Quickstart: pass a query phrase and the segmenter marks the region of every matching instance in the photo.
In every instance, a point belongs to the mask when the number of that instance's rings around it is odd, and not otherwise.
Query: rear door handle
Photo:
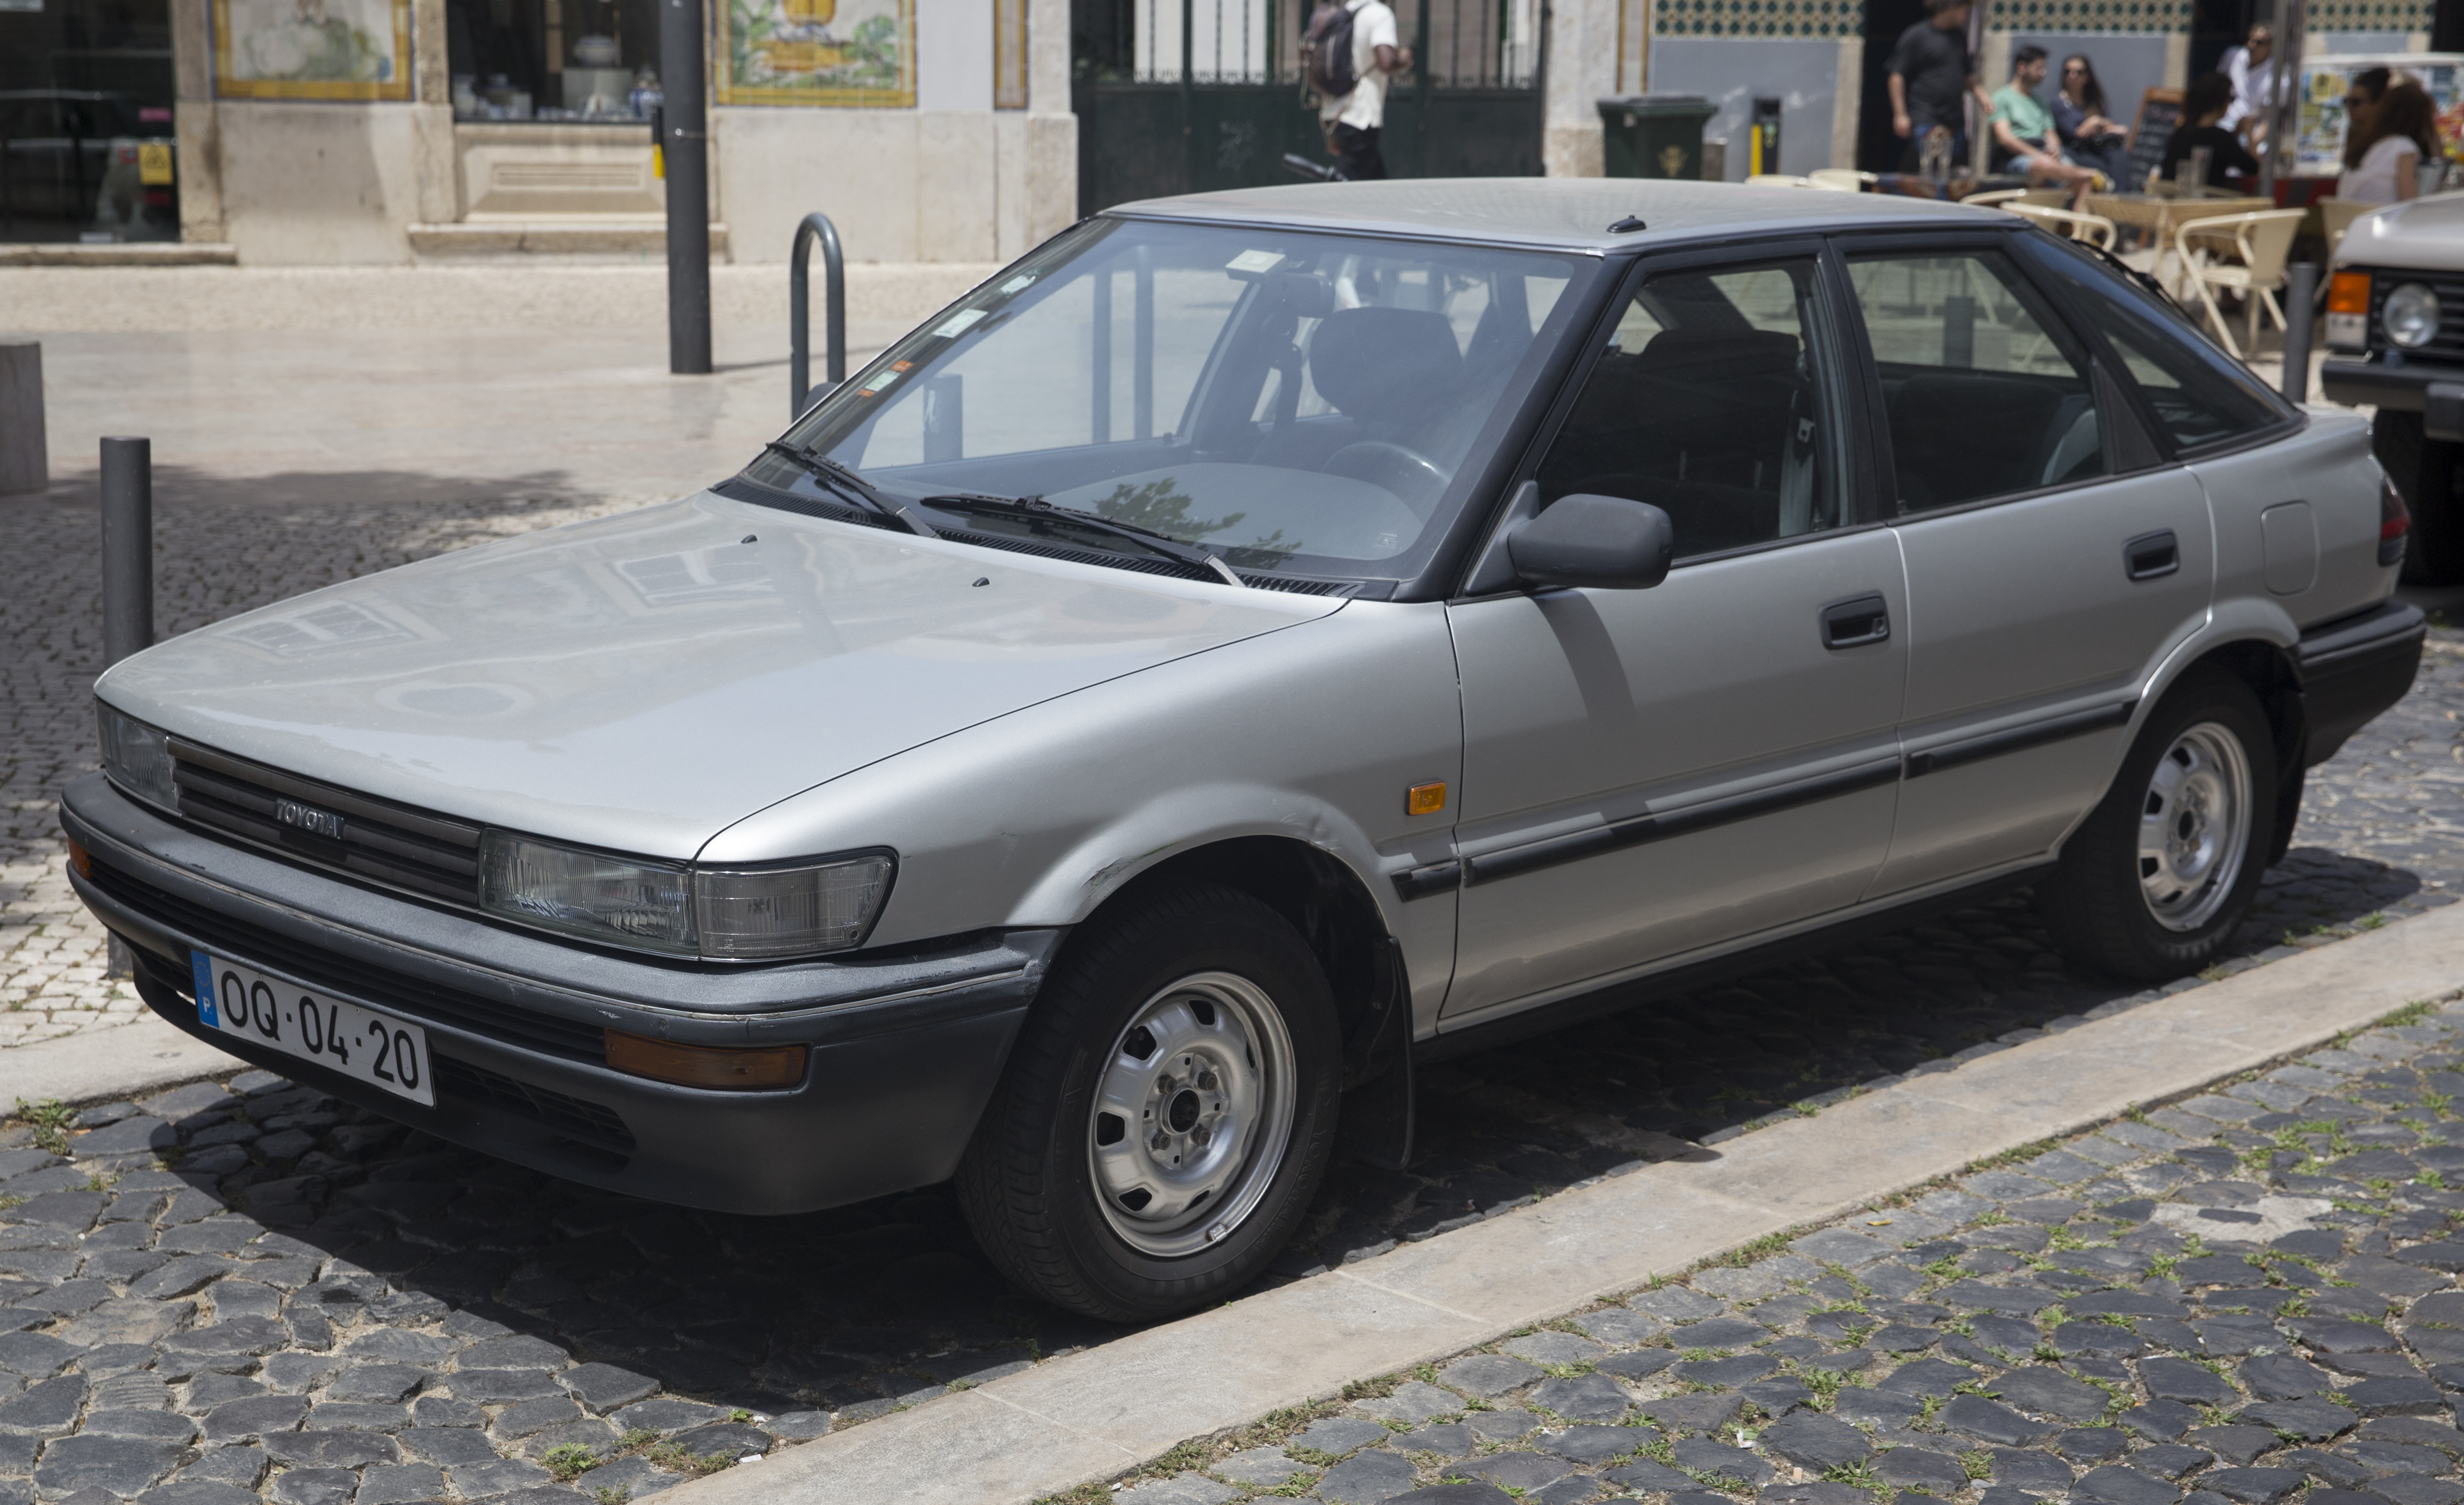
[[[2175,534],[2167,528],[2130,539],[2124,546],[2127,579],[2137,581],[2158,578],[2177,572],[2180,567],[2180,550]]]
[[[1870,594],[1822,607],[1819,613],[1822,642],[1827,649],[1837,650],[1888,640],[1890,632],[1886,600],[1879,594]]]

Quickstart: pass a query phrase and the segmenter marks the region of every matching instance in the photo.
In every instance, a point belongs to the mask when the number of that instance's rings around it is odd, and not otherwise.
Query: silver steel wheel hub
[[[2219,723],[2202,722],[2184,731],[2157,762],[2143,805],[2137,843],[2141,892],[2153,918],[2167,930],[2191,931],[2212,919],[2234,887],[2246,858],[2252,812],[2252,782],[2247,759],[2238,738]]]
[[[1234,973],[1205,972],[1183,978],[1158,992],[1138,1009],[1115,1045],[1097,1083],[1089,1128],[1089,1162],[1097,1200],[1112,1230],[1140,1252],[1158,1257],[1184,1256],[1228,1236],[1257,1206],[1285,1157],[1294,1111],[1292,1050],[1283,1018],[1262,988]]]

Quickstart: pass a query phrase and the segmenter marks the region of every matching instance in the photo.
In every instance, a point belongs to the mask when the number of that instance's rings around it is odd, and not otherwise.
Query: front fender
[[[1091,830],[1022,895],[1012,914],[1055,915],[1052,925],[1077,924],[1141,874],[1163,862],[1218,842],[1259,836],[1294,840],[1325,852],[1351,870],[1372,895],[1391,934],[1397,922],[1400,901],[1385,872],[1409,866],[1409,858],[1382,859],[1375,841],[1354,818],[1308,790],[1254,783],[1224,782],[1155,792],[1142,803]]]
[[[703,851],[705,863],[761,862],[882,845],[900,854],[894,886],[869,944],[886,946],[1011,925],[1032,914],[1056,926],[1083,922],[1109,896],[1155,864],[1211,842],[1260,835],[1290,838],[1331,854],[1359,876],[1403,952],[1419,1018],[1433,1019],[1452,968],[1454,902],[1448,893],[1404,901],[1387,874],[1451,857],[1454,800],[1435,814],[1407,815],[1406,789],[1434,781],[1461,786],[1462,724],[1453,649],[1442,605],[1352,602],[1333,614],[1107,681],[980,724],[821,785],[729,828]]]

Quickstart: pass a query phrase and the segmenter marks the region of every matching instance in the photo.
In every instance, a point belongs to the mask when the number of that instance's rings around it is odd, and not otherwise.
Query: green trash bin
[[[1719,108],[1699,96],[1661,94],[1600,98],[1596,102],[1603,124],[1605,175],[1611,177],[1701,180],[1703,170],[1703,128]]]

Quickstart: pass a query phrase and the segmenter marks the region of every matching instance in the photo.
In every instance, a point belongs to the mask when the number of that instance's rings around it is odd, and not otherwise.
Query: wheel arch
[[[1322,848],[1287,836],[1252,834],[1216,840],[1166,857],[1136,874],[1109,895],[1079,923],[1078,932],[1100,921],[1106,913],[1161,885],[1211,881],[1255,897],[1291,923],[1318,960],[1335,1002],[1336,1021],[1344,1051],[1343,1085],[1349,1089],[1382,1073],[1399,1053],[1384,1049],[1395,1023],[1403,1023],[1408,1037],[1409,989],[1400,950],[1365,881],[1352,867]]]

